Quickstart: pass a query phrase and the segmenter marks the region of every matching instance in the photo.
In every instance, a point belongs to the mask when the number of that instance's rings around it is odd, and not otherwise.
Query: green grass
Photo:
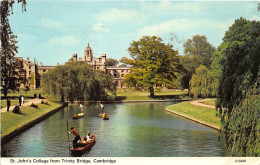
[[[208,105],[215,106],[215,100],[217,99],[213,99],[209,100],[206,100],[200,103],[202,103]]]
[[[41,104],[37,104],[39,107],[39,109],[36,109],[32,107],[26,106],[28,107],[22,107],[21,110],[22,114],[16,114],[11,112],[13,111],[1,113],[1,130],[2,134],[1,135],[2,137],[7,135],[14,131],[15,130],[22,127],[23,126],[36,119],[53,110],[57,108],[62,105],[62,103],[54,101],[48,101],[50,105]]]
[[[182,91],[166,89],[158,91],[155,91],[155,96],[151,97],[149,92],[145,91],[138,91],[130,89],[122,90],[124,89],[118,89],[117,92],[117,100],[127,101],[134,100],[157,100],[174,99],[179,99],[188,98],[188,92],[186,91]]]
[[[19,100],[17,99],[10,99],[11,102],[11,106],[18,105],[19,105]],[[6,100],[1,100],[1,108],[6,107],[7,107],[7,100],[5,99]],[[26,99],[25,102],[27,102]]]
[[[38,96],[38,95],[43,93],[42,90],[38,89],[29,89],[31,90],[26,93],[23,89],[20,89],[18,93],[17,91],[13,93],[11,90],[7,95],[9,97],[19,97],[20,95],[24,95],[26,97],[33,97],[35,93],[36,95],[37,93],[37,98]],[[5,94],[1,93],[1,97],[5,96],[3,95]]]
[[[198,106],[190,104],[190,102],[182,102],[173,105],[167,106],[166,109],[186,116],[192,118],[196,120],[205,122],[212,126],[216,126],[219,127],[221,126],[220,119],[220,118],[216,116],[216,110],[214,109]]]

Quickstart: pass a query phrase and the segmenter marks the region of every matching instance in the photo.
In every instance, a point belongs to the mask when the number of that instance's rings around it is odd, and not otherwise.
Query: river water
[[[68,120],[69,128],[73,126],[77,129],[82,137],[86,135],[86,131],[91,131],[91,134],[96,134],[96,142],[92,149],[84,154],[83,157],[198,157],[222,156],[221,151],[222,151],[220,142],[218,140],[218,131],[212,129],[207,127],[176,116],[165,111],[165,107],[175,103],[165,102],[161,103],[136,103],[114,104],[104,104],[105,109],[111,120],[103,120],[97,117],[100,112],[100,107],[97,105],[84,105],[85,117],[77,120],[71,118],[74,114],[79,113],[79,107],[75,105],[68,106],[61,110],[17,136],[7,143],[2,146],[1,157],[70,157],[68,141],[66,121]],[[70,148],[72,145],[73,135],[70,135]]]

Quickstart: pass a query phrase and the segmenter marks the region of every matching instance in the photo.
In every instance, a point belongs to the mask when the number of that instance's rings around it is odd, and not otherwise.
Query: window
[[[101,67],[97,67],[97,70],[101,69],[99,68]]]
[[[43,72],[46,72],[45,68],[44,70],[43,68]]]
[[[31,66],[29,66],[29,69],[31,69]]]
[[[29,71],[29,76],[31,76],[31,71]]]
[[[121,77],[124,77],[124,74],[121,74]]]

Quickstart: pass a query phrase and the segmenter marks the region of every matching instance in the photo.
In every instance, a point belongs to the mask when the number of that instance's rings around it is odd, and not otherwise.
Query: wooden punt
[[[102,118],[104,120],[109,120],[109,116],[107,114],[107,117],[102,117],[102,114],[99,114],[98,117]]]
[[[78,148],[74,149],[72,148],[70,149],[71,153],[71,155],[75,156],[79,156],[86,152],[86,151],[90,150],[95,143],[95,139],[96,137],[95,135],[91,135],[91,139],[92,138],[90,142],[91,143],[83,144],[78,144]]]
[[[84,113],[80,113],[79,114],[75,114],[75,115],[71,117],[74,119],[78,119],[84,117],[85,114]]]

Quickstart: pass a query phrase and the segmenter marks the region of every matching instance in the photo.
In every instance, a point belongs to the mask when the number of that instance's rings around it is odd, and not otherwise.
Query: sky
[[[84,57],[84,50],[89,43],[93,50],[93,54],[96,58],[106,53],[107,58],[113,58],[118,60],[124,57],[130,57],[129,53],[127,49],[133,41],[138,41],[143,35],[155,35],[161,37],[166,44],[170,43],[174,46],[174,50],[178,50],[179,54],[183,54],[183,44],[187,39],[191,39],[195,35],[205,35],[210,43],[217,48],[220,44],[225,33],[234,22],[241,17],[251,20],[255,20],[260,21],[260,13],[257,9],[258,1],[157,1],[131,1],[119,0],[115,1],[65,0],[27,0],[26,11],[23,13],[21,4],[16,3],[13,9],[13,13],[9,18],[12,30],[17,37],[19,50],[16,57],[29,57],[31,61],[35,58],[38,63],[42,62],[45,65],[57,65],[57,63],[63,64],[71,58],[73,53],[77,53],[79,57]]]

